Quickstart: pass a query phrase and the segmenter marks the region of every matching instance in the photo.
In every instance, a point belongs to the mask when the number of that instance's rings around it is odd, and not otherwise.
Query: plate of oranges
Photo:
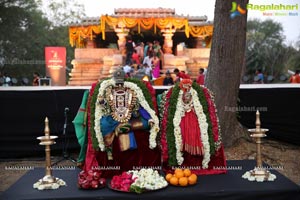
[[[186,169],[176,168],[173,173],[167,173],[165,176],[165,178],[169,184],[175,186],[179,186],[184,187],[194,185],[197,183],[197,178],[198,178],[196,174],[192,173],[190,169]]]

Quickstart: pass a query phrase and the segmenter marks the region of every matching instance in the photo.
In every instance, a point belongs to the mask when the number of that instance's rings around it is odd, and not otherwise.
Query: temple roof
[[[142,17],[146,18],[151,17],[163,17],[174,16],[175,14],[175,9],[167,8],[118,8],[114,10],[115,16],[128,17]]]
[[[160,8],[118,8],[114,9],[114,14],[108,16],[115,17],[119,17],[140,18],[163,18],[168,17],[179,18],[183,18],[188,19],[188,21],[189,25],[194,26],[212,25],[212,22],[207,21],[207,16],[196,16],[182,15],[178,15],[175,13],[175,9],[168,8],[164,8],[158,7]],[[99,25],[100,23],[100,17],[86,17],[77,22],[74,22],[68,26],[80,26]]]

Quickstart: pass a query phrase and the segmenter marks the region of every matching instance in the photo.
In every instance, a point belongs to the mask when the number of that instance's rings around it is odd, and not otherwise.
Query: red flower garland
[[[207,101],[208,105],[208,109],[210,114],[210,119],[211,119],[213,134],[215,143],[217,141],[218,141],[219,132],[218,119],[216,114],[216,110],[215,105],[212,99],[212,96],[208,89],[204,87],[202,87],[203,91]]]
[[[162,123],[161,128],[162,126],[161,133],[161,137],[162,153],[163,160],[166,161],[168,160],[168,148],[166,136],[167,120],[167,114],[169,106],[169,101],[166,101],[165,105],[164,103],[163,118],[161,122]],[[172,88],[167,92],[166,97],[167,100],[170,99],[171,93],[172,95],[172,89],[174,88]]]

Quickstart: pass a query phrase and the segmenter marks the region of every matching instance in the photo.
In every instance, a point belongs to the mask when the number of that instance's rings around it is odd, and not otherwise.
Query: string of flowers
[[[203,144],[204,155],[203,153],[202,167],[205,169],[208,168],[208,164],[210,161],[210,156],[211,158],[210,151],[210,145],[208,132],[209,126],[207,122],[208,122],[209,115],[205,114],[202,106],[199,99],[198,98],[197,99],[198,95],[197,91],[192,88],[190,90],[192,97],[193,104],[194,106],[194,110],[197,116],[198,123],[200,128],[201,132],[200,136]]]
[[[177,165],[176,151],[175,142],[175,136],[173,133],[174,128],[173,119],[175,114],[177,101],[180,90],[178,82],[168,93],[167,96],[171,96],[169,98],[169,105],[170,106],[166,107],[167,111],[167,123],[166,132],[168,148],[168,162],[170,166],[173,166]]]
[[[95,108],[97,97],[97,93],[94,91],[98,91],[101,83],[99,81],[96,85],[92,86],[90,93],[89,101],[88,106],[88,113],[90,113],[90,115],[88,116],[90,120],[89,121],[89,133],[91,137],[92,143],[92,145],[94,149],[98,149],[99,147],[99,145],[96,137],[94,128],[95,112]]]
[[[165,100],[170,99],[167,97],[167,93],[170,95],[170,91],[169,94],[168,91],[169,90],[165,91],[161,94],[161,100],[159,104],[159,109],[161,129],[159,137],[161,151],[162,153],[162,157],[163,161],[167,161],[168,157],[168,149],[166,137],[166,129],[167,119],[164,117],[166,112],[167,112],[169,105],[168,101]],[[172,90],[172,89],[173,88],[169,89]]]
[[[149,114],[154,123],[150,130],[149,143],[149,147],[152,149],[156,147],[157,145],[156,140],[157,134],[159,131],[159,120],[156,114],[156,113],[150,106],[146,100],[142,90],[134,83],[133,82],[125,81],[124,84],[124,86],[134,90],[136,92],[138,100],[141,105]]]
[[[194,82],[192,85],[192,88],[197,92],[199,101],[200,101],[203,108],[203,110],[206,116],[210,116],[209,108],[206,96],[204,94],[204,87],[202,87],[198,84]],[[213,155],[215,154],[215,147],[213,135],[211,119],[210,117],[207,117],[208,130],[208,134],[210,147],[210,154]]]
[[[174,127],[173,119],[175,118],[176,109],[181,106],[176,107],[177,103],[181,99],[179,96],[180,89],[178,84],[177,84],[165,94],[166,101],[161,102],[161,111],[164,110],[162,115],[161,124],[161,144],[167,144],[162,150],[162,155],[164,160],[168,160],[168,164],[171,166],[174,166],[178,164],[178,159],[181,160],[180,155],[176,148],[175,144],[179,147],[178,141],[180,141],[180,139],[175,142]],[[216,146],[219,147],[218,143],[220,140],[215,143],[214,138],[215,134],[219,135],[218,132],[219,128],[217,118],[215,111],[214,103],[212,98],[207,98],[211,95],[207,89],[205,88],[193,83],[192,88],[194,90],[193,95],[195,109],[196,113],[199,109],[197,105],[201,105],[203,114],[206,118],[207,129],[207,134],[208,142],[206,145],[206,153],[207,157],[203,159],[202,163],[203,167],[207,167],[211,155],[214,155],[216,150]],[[203,123],[198,121],[202,135],[203,133],[201,126]],[[207,141],[202,139],[202,142]],[[199,112],[197,116],[199,118]]]
[[[97,90],[94,91],[98,93],[97,98],[97,99],[95,103],[95,110],[94,127],[95,133],[98,143],[98,145],[101,151],[103,151],[105,150],[105,146],[102,133],[101,130],[100,124],[100,120],[104,115],[104,113],[102,109],[100,104],[99,99],[103,97],[105,92],[105,89],[109,87],[110,86],[115,86],[115,81],[112,79],[108,79],[110,80],[106,80],[101,83],[99,88],[97,92]]]
[[[216,106],[214,102],[214,96],[212,92],[207,88],[203,88],[203,91],[208,103],[209,111],[212,124],[213,133],[215,144],[215,151],[216,151],[221,147],[221,143],[222,139],[221,132],[219,124],[219,119],[218,119]]]
[[[173,122],[174,128],[173,133],[174,131],[175,140],[176,154],[177,164],[180,165],[182,164],[184,160],[183,158],[183,154],[181,150],[182,144],[182,136],[181,129],[180,125],[181,119],[185,114],[184,106],[182,100],[183,91],[181,90],[180,90],[177,101],[175,114],[174,115]]]
[[[126,79],[125,83],[124,81],[124,86],[129,88],[135,91],[137,95],[138,100],[142,107],[148,112],[152,119],[154,123],[150,130],[149,143],[149,147],[151,148],[155,148],[157,144],[156,143],[156,137],[159,130],[159,121],[157,115],[156,117],[156,112],[150,107],[154,107],[152,102],[151,95],[150,95],[146,85],[142,83],[138,85],[134,82],[138,82],[136,80],[132,79]],[[104,96],[104,93],[106,88],[111,86],[115,86],[115,82],[113,79],[109,79],[102,82],[98,88],[97,90],[96,88],[94,93],[98,94],[97,95],[96,100],[90,103],[94,103],[95,108],[90,110],[94,110],[94,115],[93,120],[91,117],[91,121],[95,121],[94,122],[92,127],[94,127],[94,131],[98,145],[101,151],[105,151],[105,145],[104,143],[100,125],[99,120],[100,119],[104,116],[104,112],[99,103],[97,99]],[[142,86],[143,90],[139,87]]]

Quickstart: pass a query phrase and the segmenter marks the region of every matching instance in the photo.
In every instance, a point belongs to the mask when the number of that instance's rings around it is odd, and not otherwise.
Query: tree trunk
[[[237,121],[236,112],[232,111],[237,109],[237,101],[239,90],[241,74],[245,55],[246,39],[246,35],[247,13],[230,19],[232,4],[233,0],[216,0],[214,19],[214,29],[212,41],[212,45],[206,81],[207,87],[214,93],[216,106],[217,108],[223,142],[225,146],[231,146],[238,139],[246,136],[245,132],[239,122]],[[247,0],[236,0],[235,2],[243,8],[246,8]]]

